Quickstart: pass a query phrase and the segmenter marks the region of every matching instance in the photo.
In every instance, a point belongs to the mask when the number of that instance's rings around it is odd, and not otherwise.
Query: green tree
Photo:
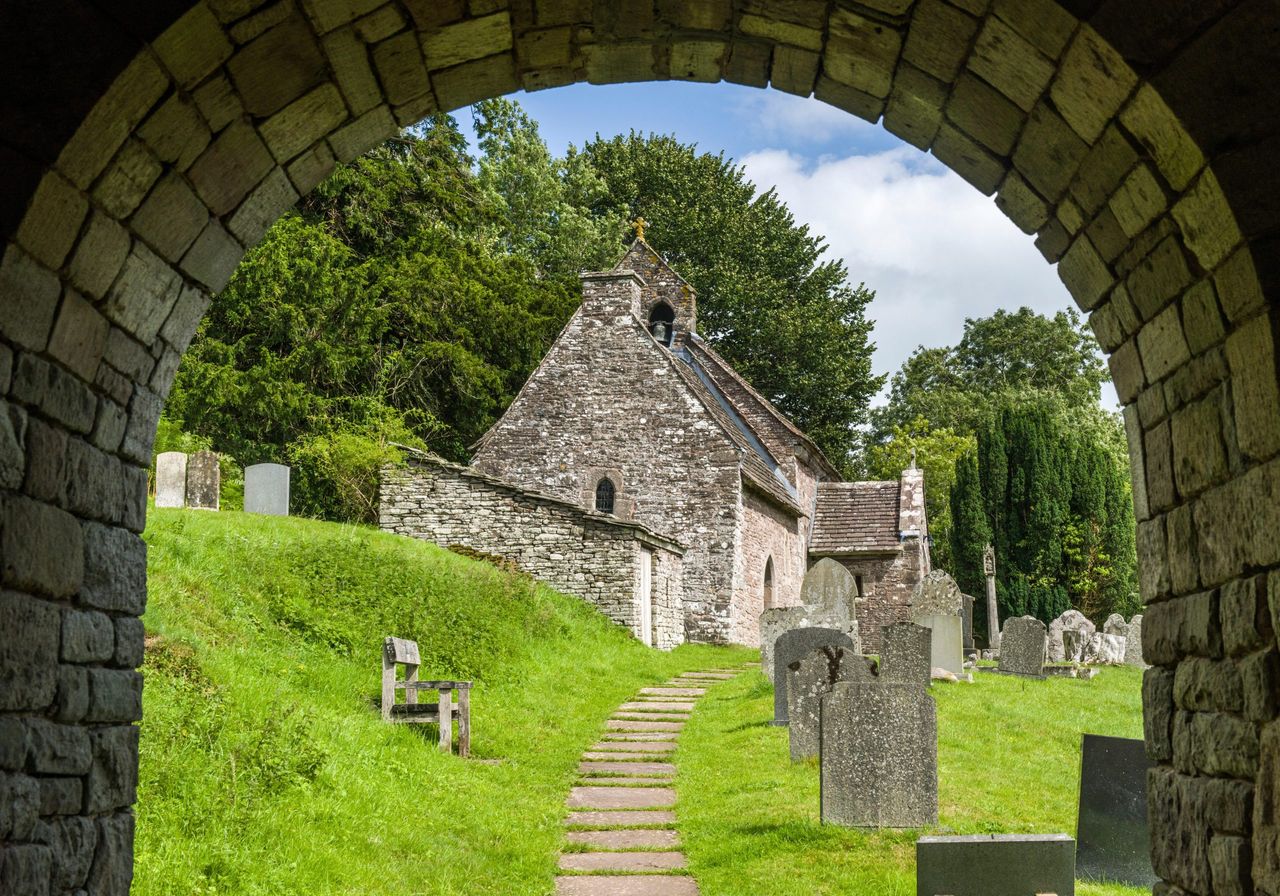
[[[632,134],[591,141],[582,152],[609,188],[598,206],[601,214],[632,220],[641,216],[648,222],[647,238],[698,291],[699,332],[773,402],[806,430],[834,463],[850,472],[859,427],[866,422],[869,401],[884,381],[871,370],[871,322],[864,313],[874,294],[862,285],[852,288],[842,262],[824,258],[824,241],[800,224],[772,190],[760,193],[741,168],[723,156],[704,153],[669,136]]]

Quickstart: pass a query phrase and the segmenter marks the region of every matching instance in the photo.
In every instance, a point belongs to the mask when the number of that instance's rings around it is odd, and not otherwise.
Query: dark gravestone
[[[785,632],[775,640],[774,651],[775,725],[786,725],[788,721],[788,704],[787,691],[789,679],[788,667],[813,651],[825,647],[843,647],[851,653],[856,653],[856,647],[849,635],[835,629],[821,628],[799,628]]]
[[[1001,635],[998,672],[1038,678],[1044,678],[1044,665],[1048,640],[1047,629],[1043,622],[1029,615],[1006,619]]]
[[[199,509],[218,510],[220,503],[220,472],[218,455],[212,451],[202,450],[189,456],[187,468],[186,491],[186,503],[188,508]]]
[[[963,601],[963,648],[966,653],[973,651],[975,648],[973,626],[973,613],[975,598],[968,595],[962,595]]]
[[[823,647],[810,653],[788,667],[789,680],[787,688],[790,751],[792,762],[818,756],[821,698],[832,690],[835,684],[844,681],[874,681],[877,673],[873,659],[838,647]]]
[[[838,683],[821,701],[820,744],[820,814],[822,822],[853,827],[915,827],[938,823],[936,706],[932,698],[916,684],[894,684],[881,680]]]
[[[902,622],[883,627],[881,633],[880,677],[889,683],[916,684],[928,689],[931,682],[931,644],[932,634],[930,629],[911,623]]]
[[[1048,892],[1060,896],[1074,896],[1075,874],[1075,843],[1065,834],[1050,835],[979,835],[922,837],[916,842],[917,875],[917,896],[1029,896]]]
[[[1159,880],[1152,869],[1147,811],[1147,771],[1155,765],[1147,757],[1143,740],[1084,734],[1083,738],[1077,833],[1077,876],[1082,879],[1113,882],[1149,888]]]

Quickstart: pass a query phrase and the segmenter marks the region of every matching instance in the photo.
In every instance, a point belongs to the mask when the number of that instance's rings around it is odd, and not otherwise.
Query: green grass
[[[868,896],[915,896],[914,842],[921,831],[859,831],[819,825],[819,771],[816,762],[790,763],[787,729],[772,727],[773,689],[763,675],[755,671],[708,692],[682,736],[678,754],[678,811],[685,850],[704,896],[815,896],[841,894]],[[1109,667],[1090,681],[1063,679],[1030,681],[980,672],[976,684],[934,685],[939,727],[940,826],[933,833],[1074,833],[1081,732],[1140,738],[1142,732],[1139,670]],[[1145,889],[1081,883],[1076,890],[1082,896],[1139,896]]]
[[[363,528],[238,514],[158,510],[149,516],[147,647],[134,894],[475,894],[547,896],[552,886],[566,796],[582,750],[596,738],[611,711],[640,686],[660,682],[679,670],[741,663],[748,652],[687,645],[667,655],[644,648],[582,602],[435,547]],[[382,724],[376,709],[381,638],[394,633],[420,642],[424,676],[473,678],[473,761],[440,754],[431,732]]]

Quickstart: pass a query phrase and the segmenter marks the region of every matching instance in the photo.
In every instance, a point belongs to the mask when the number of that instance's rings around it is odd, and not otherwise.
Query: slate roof
[[[815,519],[810,544],[810,552],[817,555],[896,552],[901,549],[899,537],[899,499],[900,487],[898,481],[867,481],[863,482],[823,482],[818,484]]]

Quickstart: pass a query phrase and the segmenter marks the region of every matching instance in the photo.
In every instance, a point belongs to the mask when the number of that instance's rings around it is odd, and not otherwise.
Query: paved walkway
[[[642,688],[636,697],[622,704],[607,723],[607,733],[584,753],[579,768],[580,777],[567,798],[566,841],[580,850],[561,854],[555,893],[559,896],[699,896],[697,882],[683,871],[687,867],[676,828],[673,754],[679,732],[708,685],[735,677],[740,670],[718,669],[684,673],[662,687]]]

